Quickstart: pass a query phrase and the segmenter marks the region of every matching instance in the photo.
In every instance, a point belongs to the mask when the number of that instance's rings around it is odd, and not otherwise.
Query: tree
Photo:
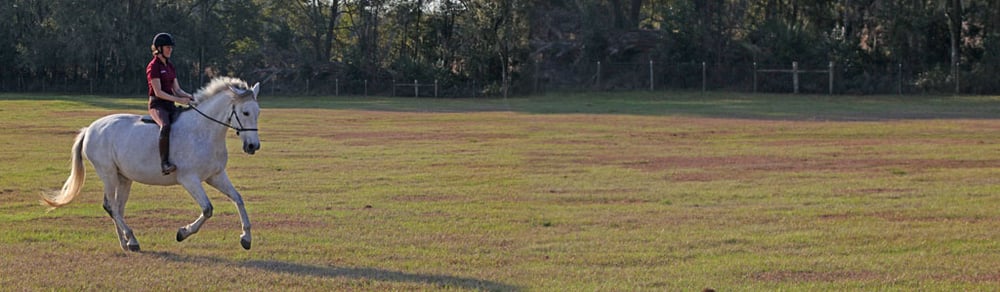
[[[271,81],[274,86],[296,92],[330,93],[329,80],[434,79],[453,86],[474,80],[484,92],[501,95],[516,94],[536,81],[555,80],[582,87],[595,80],[594,62],[681,64],[703,61],[716,66],[712,71],[754,62],[777,64],[815,62],[806,66],[823,66],[827,60],[839,63],[839,82],[859,92],[884,92],[885,84],[898,82],[900,62],[919,88],[935,91],[1000,92],[1000,87],[988,79],[1000,72],[1000,6],[989,0],[929,0],[907,1],[854,0],[554,0],[249,0],[124,0],[117,2],[93,0],[8,0],[0,10],[0,62],[9,65],[0,74],[0,90],[62,91],[134,93],[143,91],[143,68],[150,58],[148,46],[151,36],[160,31],[172,32],[180,44],[175,62],[186,84],[196,85],[205,79],[192,79],[213,68],[213,74],[251,76]],[[685,78],[687,70],[673,65],[656,74]],[[614,72],[619,80],[634,80],[633,73]],[[975,84],[957,84],[960,69],[964,79]],[[740,82],[738,78],[720,82]]]
[[[948,23],[950,39],[950,54],[951,60],[950,64],[952,69],[952,77],[955,82],[955,94],[960,92],[959,74],[960,50],[959,42],[962,37],[961,33],[962,29],[962,5],[961,0],[945,0],[946,2],[945,14],[948,19]]]
[[[312,51],[313,61],[322,62],[326,62],[331,61],[331,53],[337,36],[335,32],[339,23],[341,12],[341,3],[337,0],[329,0],[325,1],[317,0],[288,0],[290,9],[287,20],[296,24],[303,38],[307,40]]]

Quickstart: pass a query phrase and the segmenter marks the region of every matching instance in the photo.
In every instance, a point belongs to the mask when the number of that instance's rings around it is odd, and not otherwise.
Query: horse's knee
[[[213,207],[210,203],[206,208],[203,209],[203,211],[202,215],[206,218],[211,218],[213,215]]]
[[[233,196],[231,196],[229,197],[232,202],[238,207],[242,207],[244,206],[244,202],[241,196],[242,195],[237,194]]]

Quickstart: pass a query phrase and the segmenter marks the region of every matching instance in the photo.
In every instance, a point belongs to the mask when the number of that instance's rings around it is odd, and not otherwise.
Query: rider
[[[159,150],[161,158],[161,170],[165,176],[176,170],[176,166],[168,161],[170,132],[174,116],[173,115],[177,108],[174,103],[188,104],[195,99],[192,95],[182,90],[176,78],[175,66],[169,61],[175,44],[172,36],[167,33],[159,33],[154,36],[151,48],[153,58],[147,66],[146,71],[149,98],[148,107],[150,115],[160,127],[159,140]]]

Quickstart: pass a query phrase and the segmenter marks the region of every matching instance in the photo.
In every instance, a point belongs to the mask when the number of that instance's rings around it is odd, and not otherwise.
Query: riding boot
[[[161,159],[161,168],[163,175],[168,175],[176,170],[176,166],[169,162],[169,148],[170,144],[169,133],[166,135],[161,135],[159,141],[159,148]]]

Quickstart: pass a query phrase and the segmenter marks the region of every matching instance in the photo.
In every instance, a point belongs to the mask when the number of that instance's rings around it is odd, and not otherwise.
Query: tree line
[[[149,44],[157,32],[171,32],[177,42],[174,59],[183,85],[195,89],[215,75],[230,75],[264,83],[272,91],[290,94],[358,93],[362,81],[374,91],[385,90],[393,80],[438,80],[445,95],[457,96],[521,94],[539,90],[540,84],[590,84],[595,75],[594,62],[679,64],[701,62],[720,69],[737,64],[787,64],[794,61],[817,68],[835,62],[839,78],[859,93],[875,93],[905,69],[912,87],[924,91],[979,93],[1000,93],[1000,85],[994,80],[1000,71],[1000,5],[986,0],[553,0],[177,0],[7,0],[0,6],[0,65],[0,91],[51,91],[96,93],[141,94],[145,91],[144,68],[151,58]],[[629,72],[605,72],[601,88],[614,88],[617,80],[633,79]],[[687,74],[664,69],[664,76]],[[740,83],[721,79],[720,85]]]

